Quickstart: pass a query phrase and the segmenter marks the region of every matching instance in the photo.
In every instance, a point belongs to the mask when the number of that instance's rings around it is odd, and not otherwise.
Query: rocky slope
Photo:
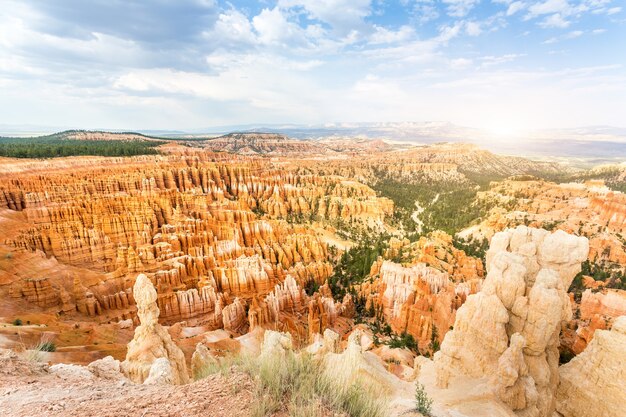
[[[263,162],[230,156],[229,162],[220,162],[220,155],[194,152],[167,156],[108,159],[102,165],[99,158],[69,158],[43,162],[46,175],[33,164],[16,163],[16,170],[6,167],[7,174],[0,179],[0,219],[4,233],[1,248],[0,297],[13,302],[1,306],[0,312],[8,323],[30,313],[63,314],[63,320],[111,323],[131,319],[137,322],[137,309],[131,290],[138,272],[144,272],[157,288],[161,323],[170,324],[182,321],[212,329],[225,329],[239,335],[257,326],[286,326],[304,341],[309,340],[308,323],[315,327],[333,325],[343,309],[327,295],[309,299],[302,289],[308,283],[323,284],[333,271],[327,239],[315,229],[302,224],[314,219],[323,226],[332,222],[358,223],[381,227],[393,209],[392,201],[378,197],[368,186],[337,176],[300,175],[285,167],[264,168]],[[19,342],[13,334],[7,335],[15,343]]]
[[[240,417],[251,415],[252,384],[249,377],[242,373],[226,376],[215,375],[190,384],[181,386],[165,385],[141,385],[131,383],[120,374],[110,373],[105,375],[91,372],[88,368],[75,367],[53,368],[46,365],[23,360],[12,351],[1,350],[0,355],[0,408],[4,416],[18,417],[35,416],[82,417],[92,415],[105,415],[127,417],[140,415],[192,417],[210,411],[211,415],[223,417],[235,416]]]
[[[0,166],[0,345],[29,356],[40,343],[54,343],[57,351],[36,353],[44,362],[88,365],[87,370],[59,367],[37,374],[47,381],[73,372],[93,381],[97,391],[111,370],[133,387],[125,398],[136,402],[137,384],[153,395],[151,384],[177,384],[167,392],[176,397],[188,392],[189,375],[200,375],[204,364],[234,353],[258,353],[278,346],[287,353],[304,349],[349,382],[363,377],[376,383],[391,397],[393,414],[408,411],[413,406],[414,380],[419,379],[434,398],[436,415],[550,415],[557,402],[559,348],[577,354],[594,345],[593,333],[608,330],[625,311],[623,292],[589,277],[582,277],[583,291],[566,293],[583,260],[623,264],[623,194],[607,190],[598,183],[559,185],[543,181],[506,180],[478,194],[494,208],[488,218],[465,233],[492,238],[485,265],[479,251],[465,252],[454,238],[439,230],[423,236],[408,235],[398,219],[395,202],[374,191],[375,181],[394,180],[403,186],[451,183],[475,188],[474,175],[483,172],[496,176],[554,170],[554,166],[492,155],[473,147],[441,145],[399,150],[374,143],[344,144],[330,151],[328,142],[311,144],[273,135],[249,134],[215,139],[216,151],[168,143],[160,155],[119,158],[78,157],[39,161],[4,160]],[[28,400],[20,403],[25,414],[41,412],[28,390],[5,393],[8,398],[24,392]],[[49,390],[55,404],[65,403],[72,413],[78,413],[75,401]],[[520,223],[560,230],[555,233],[528,227],[496,233]],[[337,283],[339,269],[349,270],[352,287]],[[407,343],[401,337],[413,336],[419,347]],[[432,356],[442,344],[434,362],[416,353]],[[393,340],[403,342],[407,348],[392,347]]]
[[[626,316],[621,316],[615,322],[611,331],[603,330],[598,330],[593,340],[587,347],[584,352],[559,369],[560,381],[558,388],[556,409],[562,416],[617,417],[624,414],[623,406],[626,402],[626,393],[624,389],[626,382]]]

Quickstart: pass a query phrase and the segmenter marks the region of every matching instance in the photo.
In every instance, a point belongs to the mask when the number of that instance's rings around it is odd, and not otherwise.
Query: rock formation
[[[381,392],[390,395],[394,395],[399,391],[408,390],[408,384],[387,371],[379,357],[373,353],[365,350],[361,343],[362,335],[361,331],[358,329],[349,334],[347,345],[344,351],[340,353],[334,353],[328,348],[328,352],[323,357],[325,369],[325,374],[340,386],[349,386],[356,382],[360,382],[371,388],[376,392]]]
[[[261,357],[265,357],[275,355],[284,355],[285,353],[293,350],[293,345],[291,335],[288,333],[279,332],[270,330],[265,330],[264,336],[261,348]]]
[[[198,343],[194,352],[191,359],[191,367],[192,377],[196,380],[200,378],[203,374],[205,369],[208,365],[212,363],[216,363],[216,358],[212,355],[207,347],[202,343]]]
[[[583,352],[566,364],[559,368],[560,380],[557,393],[556,411],[565,417],[616,417],[624,415],[626,399],[626,316],[622,316],[615,320],[611,331],[603,330],[597,330],[593,339]]]
[[[595,262],[609,262],[623,265],[626,261],[626,249],[623,244],[621,236],[626,232],[626,194],[611,191],[601,183],[566,183],[560,184],[539,180],[520,180],[510,179],[496,184],[487,191],[479,193],[480,200],[503,207],[503,210],[494,210],[491,216],[476,227],[471,228],[468,232],[489,237],[504,228],[523,224],[535,227],[556,228],[587,237],[590,245],[589,260]]]
[[[116,360],[110,356],[95,361],[91,363],[87,366],[87,369],[98,378],[113,380],[125,380],[124,376],[121,371],[121,365],[120,361]]]
[[[370,275],[377,277],[372,284],[362,285],[361,292],[367,299],[367,307],[382,311],[385,319],[396,333],[407,332],[415,337],[420,347],[426,348],[431,341],[434,333],[441,341],[454,321],[457,310],[465,301],[468,295],[475,293],[480,289],[483,275],[483,266],[480,259],[467,256],[461,251],[452,246],[452,237],[442,232],[436,232],[413,243],[395,241],[390,242],[389,257],[397,255],[400,250],[412,261],[408,267],[389,261],[380,259],[373,264]]]
[[[567,327],[564,331],[564,336],[571,338],[562,343],[569,347],[573,353],[578,354],[583,351],[593,338],[596,330],[610,330],[615,319],[620,316],[626,315],[626,291],[615,289],[606,289],[594,290],[588,289],[583,292],[580,303],[576,308],[578,319],[572,321],[575,326]]]
[[[184,354],[173,341],[167,330],[158,323],[159,309],[157,305],[157,293],[151,281],[143,274],[139,274],[133,288],[133,294],[137,304],[139,320],[141,324],[135,329],[135,336],[129,344],[126,359],[121,365],[122,370],[127,377],[136,383],[162,383],[183,384],[189,381]]]
[[[555,392],[558,384],[559,334],[562,322],[571,319],[571,309],[566,291],[589,252],[588,240],[559,231],[551,234],[546,230],[521,227],[494,234],[487,256],[487,276],[479,293],[469,296],[457,313],[453,330],[448,332],[435,359],[438,386],[444,387],[454,383],[454,375],[464,375],[473,378],[493,378],[493,387],[498,397],[520,416],[549,416],[554,412],[556,401]]]

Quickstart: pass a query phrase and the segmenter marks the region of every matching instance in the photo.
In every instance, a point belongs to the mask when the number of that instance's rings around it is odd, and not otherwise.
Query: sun
[[[502,138],[515,138],[523,136],[523,131],[525,130],[518,125],[514,123],[508,122],[499,122],[493,123],[487,125],[484,129],[490,136]]]

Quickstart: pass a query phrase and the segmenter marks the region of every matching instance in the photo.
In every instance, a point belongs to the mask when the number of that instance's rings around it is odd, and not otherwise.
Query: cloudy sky
[[[272,0],[256,2],[208,0],[0,0],[0,124],[31,124],[88,128],[145,129],[190,129],[229,124],[412,121],[442,120],[468,126],[504,129],[583,126],[588,125],[626,126],[626,4],[621,0]]]

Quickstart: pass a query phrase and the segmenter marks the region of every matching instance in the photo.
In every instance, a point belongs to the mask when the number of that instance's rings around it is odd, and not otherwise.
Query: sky
[[[0,0],[0,124],[17,125],[21,124],[85,128],[185,130],[227,125],[256,124],[317,124],[348,122],[442,121],[505,132],[525,129],[606,125],[626,127],[626,1],[620,0],[325,0],[232,1],[210,0]]]

